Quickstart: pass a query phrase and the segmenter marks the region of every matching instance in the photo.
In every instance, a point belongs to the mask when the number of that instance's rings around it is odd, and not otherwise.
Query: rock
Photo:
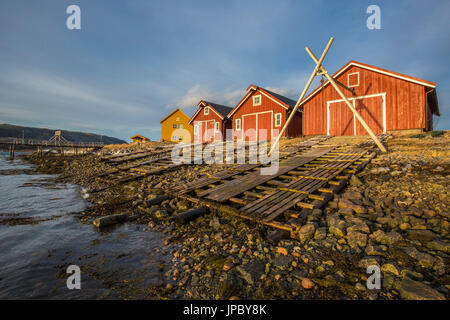
[[[210,221],[209,225],[215,229],[217,229],[221,227],[221,224],[218,218],[217,217],[213,217]]]
[[[354,210],[350,208],[343,208],[339,209],[338,213],[344,216],[352,216],[354,214]]]
[[[419,265],[420,265],[425,268],[432,268],[436,260],[434,257],[429,254],[421,252],[420,252],[416,255],[416,259],[418,260]]]
[[[237,270],[238,270],[241,276],[248,284],[253,285],[254,283],[252,276],[249,272],[242,267],[240,266],[236,267],[236,269]]]
[[[446,300],[444,296],[436,290],[421,282],[415,281],[408,278],[404,278],[396,287],[399,292],[402,299],[411,300]]]
[[[351,186],[355,186],[358,187],[363,185],[363,184],[358,177],[355,176],[357,175],[352,175],[350,179],[350,184]]]
[[[288,253],[286,249],[282,247],[278,247],[277,249],[277,253],[284,255],[287,255]]]
[[[301,242],[305,242],[311,239],[313,236],[315,232],[315,226],[312,224],[307,224],[303,226],[302,226],[299,231],[297,235],[298,235],[299,239]]]
[[[370,229],[367,224],[363,222],[359,222],[359,223],[354,224],[347,228],[347,233],[355,232],[370,233]]]
[[[379,243],[391,245],[403,239],[401,235],[398,233],[394,231],[392,231],[388,233],[386,233],[381,230],[377,230],[377,231],[373,233],[370,237],[372,238]]]
[[[423,215],[423,211],[420,209],[414,206],[413,206],[409,208],[408,212],[413,215],[417,217],[422,217]]]
[[[363,233],[357,232],[351,232],[347,234],[347,238],[349,246],[352,248],[356,248],[360,247],[364,248],[367,244],[367,235]]]
[[[427,218],[431,218],[435,216],[436,214],[436,212],[432,210],[427,209],[423,209],[424,214]]]
[[[363,214],[367,213],[367,209],[364,207],[360,205],[356,204],[350,200],[343,198],[345,199],[340,199],[338,204],[338,208],[342,209],[345,208],[349,208],[353,210],[357,213],[359,214]]]
[[[168,216],[168,212],[166,210],[162,209],[158,210],[157,209],[154,213],[155,217],[159,219],[160,219],[164,218]]]
[[[280,269],[284,269],[289,267],[292,263],[293,259],[291,256],[277,256],[279,257],[275,257],[275,258],[273,261],[274,266]]]
[[[370,173],[375,174],[385,173],[390,171],[390,168],[386,167],[377,167],[379,168],[375,168],[370,171]]]
[[[382,287],[389,290],[392,289],[395,284],[395,278],[391,276],[387,275],[382,278]]]
[[[316,230],[314,235],[314,239],[318,240],[322,240],[326,238],[326,229],[325,227],[321,227]]]
[[[431,241],[435,239],[436,236],[432,231],[428,230],[408,230],[407,233],[406,238],[410,240],[417,240],[423,243],[426,243]]]
[[[366,286],[362,284],[359,282],[355,285],[355,289],[359,291],[364,291],[366,290]]]
[[[369,244],[368,244],[365,250],[365,252],[367,255],[378,256],[382,256],[386,254],[381,250],[381,248],[371,243]]]
[[[446,253],[450,253],[450,244],[447,242],[439,240],[433,240],[435,241],[428,242],[426,245],[429,249],[437,251],[441,251]]]
[[[379,266],[378,260],[373,257],[365,257],[359,261],[358,266],[365,269],[370,266],[373,265]]]
[[[423,279],[423,275],[421,273],[406,269],[404,269],[401,271],[401,275],[403,278],[407,277],[413,280],[421,280]]]
[[[432,268],[436,260],[434,257],[426,253],[421,252],[416,249],[417,248],[411,247],[406,247],[401,249],[411,257],[417,260],[418,264],[423,267],[426,268]]]
[[[228,271],[232,269],[234,266],[234,264],[230,261],[228,262],[227,262],[223,265],[223,269],[224,271]]]
[[[407,230],[411,228],[411,225],[410,224],[405,222],[406,223],[401,223],[399,226],[400,229],[403,230]]]
[[[337,216],[329,216],[327,220],[329,227],[329,232],[334,235],[338,238],[342,238],[345,234],[345,229],[346,223]]]
[[[332,226],[329,227],[329,232],[338,238],[340,238],[344,237],[345,234],[344,227],[345,223],[343,221],[342,224],[338,225]],[[342,225],[343,223],[344,225]]]
[[[386,272],[391,273],[397,276],[400,276],[400,274],[397,268],[394,264],[390,263],[386,263],[381,266],[381,270],[382,272]]]
[[[313,288],[314,286],[314,282],[311,280],[307,278],[303,278],[301,283],[303,288],[308,290]]]

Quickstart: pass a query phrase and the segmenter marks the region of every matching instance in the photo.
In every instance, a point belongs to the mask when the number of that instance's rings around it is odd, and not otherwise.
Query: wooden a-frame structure
[[[368,133],[382,152],[386,152],[386,149],[367,124],[338,86],[335,80],[328,74],[327,70],[323,67],[322,63],[334,39],[335,38],[331,37],[319,60],[307,46],[305,49],[311,57],[316,64],[316,65],[307,82],[295,106],[286,122],[275,141],[272,145],[269,156],[277,146],[280,138],[283,134],[295,113],[304,97],[311,84],[311,83],[315,76],[323,75],[327,78],[334,88],[345,102],[352,112]]]

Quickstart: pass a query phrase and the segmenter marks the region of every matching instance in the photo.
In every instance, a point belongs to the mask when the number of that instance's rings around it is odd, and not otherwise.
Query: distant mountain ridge
[[[57,129],[40,128],[19,126],[15,125],[7,124],[0,124],[0,138],[21,138],[30,139],[47,140],[51,138],[54,134]],[[84,132],[80,132],[64,130],[61,131],[62,136],[69,141],[80,142],[102,142],[105,144],[123,144],[128,142],[117,138],[107,136]]]

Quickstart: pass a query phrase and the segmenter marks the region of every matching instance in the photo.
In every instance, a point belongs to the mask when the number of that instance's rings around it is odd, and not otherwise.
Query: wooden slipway
[[[364,147],[344,146],[327,146],[313,145],[294,153],[288,153],[284,160],[280,161],[279,170],[273,175],[260,175],[262,166],[250,165],[244,165],[236,166],[234,171],[229,169],[197,180],[179,187],[173,195],[195,203],[199,207],[206,207],[227,214],[231,214],[276,228],[288,231],[295,237],[295,231],[303,225],[308,214],[317,208],[322,208],[337,193],[343,188],[351,176],[359,171],[374,157],[373,146]]]
[[[258,168],[255,172],[248,173],[233,180],[205,191],[198,194],[198,196],[219,202],[223,202],[234,196],[235,196],[282,175],[297,168],[298,167],[315,159],[323,155],[332,150],[332,148],[319,148],[321,149],[312,150],[304,154],[293,157],[280,162],[279,167],[276,173],[271,175],[264,175],[260,173],[262,168]]]

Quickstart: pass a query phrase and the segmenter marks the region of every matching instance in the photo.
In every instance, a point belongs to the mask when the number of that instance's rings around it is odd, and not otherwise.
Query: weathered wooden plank
[[[200,197],[207,197],[208,199],[220,202],[224,202],[230,198],[255,187],[260,184],[273,179],[306,163],[332,150],[332,148],[322,148],[307,152],[303,155],[295,156],[293,158],[280,162],[279,167],[276,173],[271,175],[262,175],[260,170],[254,173],[246,175],[238,179],[231,181],[211,190],[207,190],[199,194]]]

